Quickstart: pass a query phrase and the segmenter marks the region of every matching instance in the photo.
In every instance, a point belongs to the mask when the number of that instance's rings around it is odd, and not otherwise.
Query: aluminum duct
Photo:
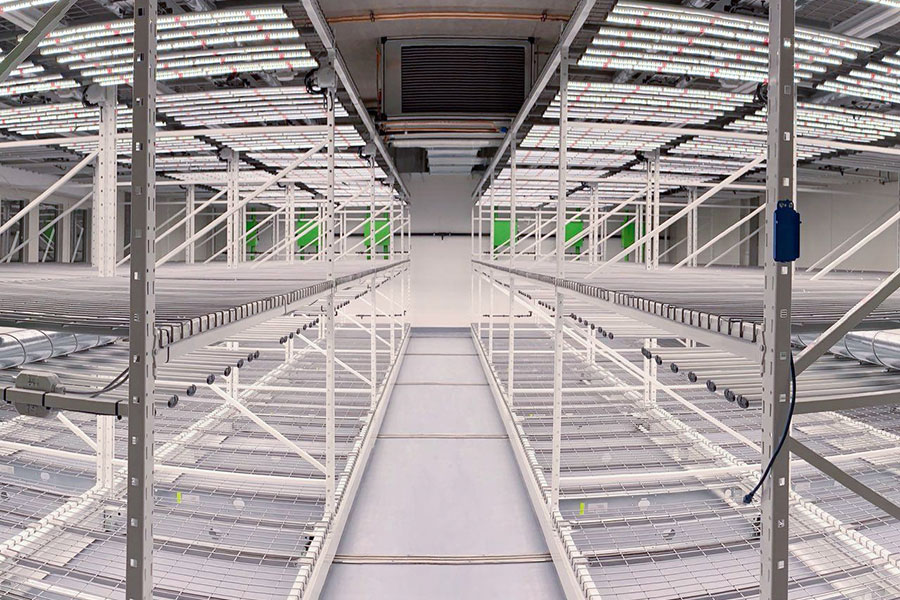
[[[855,331],[847,334],[828,351],[834,354],[895,370],[900,370],[900,329],[889,329],[891,330],[868,331]],[[804,347],[813,342],[820,332],[808,332],[793,335],[794,343]]]
[[[117,338],[113,337],[84,334],[19,329],[0,334],[0,369],[7,369],[74,353],[114,342]]]

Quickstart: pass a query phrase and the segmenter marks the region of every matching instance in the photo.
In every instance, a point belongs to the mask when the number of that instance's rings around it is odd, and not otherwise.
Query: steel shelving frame
[[[56,183],[0,227],[3,233],[95,161],[94,276],[50,270],[35,276],[17,269],[2,275],[11,300],[4,322],[126,335],[128,342],[29,368],[58,375],[69,390],[88,387],[100,396],[75,396],[64,391],[45,395],[19,388],[9,372],[0,373],[5,401],[61,410],[39,425],[23,415],[3,422],[9,488],[33,506],[34,514],[17,514],[18,503],[11,504],[3,524],[12,537],[1,543],[0,582],[8,594],[59,594],[65,597],[122,597],[131,600],[191,592],[208,598],[317,597],[380,423],[396,366],[408,338],[410,224],[406,191],[343,62],[316,2],[303,3],[328,52],[323,67],[324,125],[167,129],[157,132],[157,0],[137,0],[134,9],[132,133],[118,134],[115,88],[107,88],[99,116],[99,135],[73,138],[97,146]],[[157,181],[157,142],[186,136],[260,136],[262,150],[296,144],[295,139],[317,138],[276,171],[253,180],[249,193],[242,193],[236,151],[228,154],[226,176],[189,183],[184,217],[167,231],[186,227],[185,241],[157,257],[156,204],[157,185],[186,185],[184,180]],[[346,182],[337,182],[337,85],[342,85],[375,147],[367,153],[364,181],[348,194]],[[279,206],[264,225],[282,218],[282,248],[255,265],[247,263],[243,214],[253,200]],[[131,246],[127,297],[123,277],[116,276],[115,197],[119,185],[131,186]],[[226,233],[226,268],[165,264],[182,254],[192,263],[196,244],[221,225]],[[23,60],[73,3],[58,1],[0,66],[5,73]],[[295,209],[301,206],[317,210],[318,254],[301,265],[291,249],[309,226],[295,230]],[[367,233],[371,256],[348,241],[364,224],[386,214],[388,250],[375,256],[376,226]],[[295,199],[295,184],[308,191],[296,170],[307,161],[321,163],[321,198]],[[117,182],[118,139],[129,139],[131,182]],[[194,217],[219,200],[226,210],[203,227],[195,227]],[[387,195],[376,184],[376,152],[392,174]],[[16,141],[16,147],[65,144],[63,137]],[[127,374],[127,386],[105,391],[108,376]],[[220,190],[200,205],[197,184]],[[127,432],[113,426],[116,418],[128,418]],[[32,483],[36,476],[62,486]],[[85,431],[96,420],[96,438]]]
[[[563,404],[558,420],[554,418],[554,395],[550,377],[554,360],[555,293],[551,284],[515,277],[515,328],[511,336],[501,302],[483,304],[473,329],[500,408],[514,441],[540,516],[547,520],[577,593],[569,597],[682,598],[703,593],[709,597],[759,597],[758,563],[762,555],[760,505],[744,505],[740,498],[757,481],[763,449],[757,439],[762,413],[758,363],[692,342],[577,293],[565,290]],[[789,597],[830,598],[893,597],[897,592],[893,558],[899,532],[890,510],[855,488],[835,486],[832,475],[798,452],[792,463],[791,517]],[[792,442],[798,448],[807,447],[881,495],[891,495],[897,484],[889,466],[895,453],[897,418],[891,404],[858,403],[858,397],[895,392],[898,376],[848,361],[824,362],[803,374]],[[757,392],[746,410],[708,390],[704,373],[727,384],[733,368],[738,373],[734,391]],[[555,426],[559,427],[560,510],[550,513]],[[502,298],[511,288],[488,266],[477,266],[477,276]],[[670,360],[682,366],[677,375],[668,368]],[[685,380],[690,371],[699,377]]]
[[[661,236],[674,222],[688,218],[689,254],[677,268],[694,266],[698,248],[696,209],[722,189],[762,191],[737,180],[767,164],[762,231],[771,232],[776,204],[784,200],[796,201],[797,146],[897,154],[898,149],[796,135],[795,23],[793,2],[770,2],[767,135],[742,131],[570,120],[568,63],[564,32],[559,53],[559,89],[557,97],[557,195],[547,197],[543,179],[529,189],[527,181],[517,181],[517,127],[511,128],[505,147],[510,147],[507,187],[496,185],[501,151],[475,191],[473,214],[473,291],[477,313],[473,330],[487,368],[494,374],[498,403],[507,405],[507,426],[521,439],[521,467],[558,563],[568,558],[571,586],[588,598],[611,592],[616,597],[757,597],[768,600],[796,597],[896,597],[891,542],[867,537],[865,518],[846,523],[822,506],[828,501],[816,487],[835,480],[867,503],[869,521],[892,533],[897,509],[884,463],[868,463],[891,451],[880,446],[870,455],[842,451],[826,457],[822,449],[841,447],[815,424],[807,426],[820,437],[796,429],[773,461],[757,504],[740,503],[779,444],[791,409],[791,368],[804,381],[826,381],[829,370],[816,363],[844,334],[861,324],[895,326],[895,302],[889,299],[900,285],[900,271],[881,279],[839,280],[827,286],[805,285],[794,301],[794,265],[774,261],[771,235],[766,235],[765,268],[747,302],[738,290],[720,290],[723,270],[690,271],[690,275],[660,277]],[[583,491],[609,498],[639,494],[641,485],[657,484],[657,494],[682,493],[676,487],[695,477],[715,479],[729,510],[721,518],[739,524],[758,509],[760,516],[737,541],[743,551],[730,574],[719,565],[682,562],[672,571],[655,571],[647,587],[617,587],[611,578],[640,578],[638,571],[614,569],[628,560],[614,542],[610,557],[589,557],[572,532],[572,513],[565,515],[565,483],[588,485]],[[746,162],[728,176],[695,193],[670,216],[661,216],[660,191],[667,182],[661,175],[657,154],[647,158],[647,177],[628,192],[606,187],[610,199],[597,198],[596,178],[580,174],[581,188],[570,186],[567,152],[574,132],[594,134],[695,136],[753,146]],[[641,347],[620,349],[596,338],[597,330],[566,322],[586,306],[601,313],[600,327],[610,312],[632,320],[631,331],[648,330],[642,348],[653,357],[657,342],[701,344],[757,368],[758,385],[754,389],[763,444],[751,440],[746,413],[736,420],[744,432],[706,407],[707,398],[676,394],[649,358],[626,359]],[[566,427],[616,426],[634,405],[656,417],[616,443],[662,425],[696,446],[660,462],[658,471],[627,463],[608,476],[566,476],[594,460],[588,434],[579,457],[566,459]],[[896,385],[888,375],[870,381],[864,392],[831,395],[826,402],[809,401],[797,422],[834,420],[832,427],[867,433],[884,442],[894,435],[863,417],[853,418],[836,411],[867,409],[885,418],[883,406],[894,402]],[[553,264],[544,264],[540,253],[516,255],[517,236],[497,252],[493,223],[498,214],[515,224],[520,197],[529,208],[543,198],[521,238],[540,238],[548,224],[537,222],[555,207]],[[516,366],[538,360],[541,372],[527,381],[554,382],[540,387],[545,426],[536,442],[520,408],[522,377]],[[639,227],[634,246],[611,254],[597,247],[610,213],[630,206]],[[750,449],[737,453],[669,411],[657,412],[660,391]],[[566,225],[573,207],[588,218],[588,252],[566,255]],[[819,326],[817,339],[792,357],[792,307],[800,307],[799,326]],[[708,561],[709,550],[690,544],[679,550],[665,534],[656,546],[667,555],[695,552]],[[583,404],[603,406],[615,396],[612,415],[605,419],[596,412],[577,413]],[[715,546],[738,532],[734,529],[702,536]],[[496,291],[509,297],[507,314],[497,318]],[[645,543],[634,549],[643,565],[655,561]],[[644,264],[629,270],[615,264],[630,256]],[[809,484],[815,491],[813,502],[802,497],[797,488]],[[483,246],[485,213],[492,233],[488,251]],[[702,514],[699,507],[686,506],[681,513],[688,520]],[[816,303],[837,290],[839,297],[820,310]],[[857,378],[868,372],[860,369],[842,372],[839,378]],[[522,124],[535,105],[530,103],[513,125]],[[629,377],[637,378],[644,394],[630,389]],[[878,234],[872,231],[853,247],[853,252]],[[600,560],[607,572],[590,570],[593,559]],[[519,334],[518,322],[539,321]],[[758,143],[764,142],[768,153],[757,155]],[[860,579],[840,584],[834,581],[858,575]],[[623,514],[621,524],[640,519]],[[678,586],[679,579],[693,579],[690,585]],[[622,486],[618,494],[607,494],[607,489]],[[639,526],[622,535],[640,535]],[[516,316],[517,303],[527,310]]]

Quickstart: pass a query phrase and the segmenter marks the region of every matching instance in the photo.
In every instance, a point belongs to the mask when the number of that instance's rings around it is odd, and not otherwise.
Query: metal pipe
[[[348,23],[359,23],[383,21],[416,20],[514,20],[549,22],[553,21],[560,22],[568,22],[570,16],[559,14],[549,14],[545,11],[540,13],[499,12],[495,11],[487,12],[461,11],[425,11],[391,12],[378,13],[371,11],[364,14],[328,18],[329,25]]]
[[[0,369],[7,369],[66,355],[115,342],[116,337],[85,334],[23,329],[18,329],[0,334]]]

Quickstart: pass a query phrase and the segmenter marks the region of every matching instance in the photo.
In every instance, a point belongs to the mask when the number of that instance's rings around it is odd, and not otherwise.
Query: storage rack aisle
[[[3,214],[0,323],[60,334],[94,334],[119,340],[78,354],[24,348],[24,359],[0,370],[3,405],[0,596],[146,600],[154,596],[229,599],[285,597],[300,600],[320,580],[363,467],[408,333],[408,194],[357,92],[317,5],[220,9],[205,3],[190,14],[159,14],[169,8],[154,0],[136,0],[130,18],[113,21],[64,0],[54,3],[4,57],[1,84],[30,53],[41,60],[27,72],[50,70],[48,86],[23,86],[18,92],[77,88],[80,101],[9,107],[4,113],[2,152],[58,156],[65,173],[34,198]],[[209,78],[247,71],[266,75],[273,70],[303,69],[306,79],[271,90],[217,89]],[[39,218],[44,203],[62,189],[81,186],[92,190],[45,225]],[[63,233],[80,224],[79,238],[59,242],[54,260],[90,262],[92,268],[44,266],[56,222]],[[118,187],[130,187],[125,240],[118,234],[124,197]],[[327,47],[317,59],[307,50],[310,43]],[[263,234],[272,241],[264,251],[255,251]],[[301,33],[298,23],[307,19],[314,27]],[[30,263],[27,269],[8,264],[14,259]]]
[[[340,516],[327,511],[323,469],[327,456],[326,439],[324,299],[312,298],[286,316],[271,318],[224,340],[190,352],[161,366],[157,375],[154,508],[155,512],[155,594],[227,599],[301,597]],[[127,413],[122,389],[102,393],[114,416],[97,417],[64,410],[38,422],[4,407],[2,450],[4,469],[2,517],[4,534],[1,589],[12,597],[120,598],[124,584],[125,500],[127,432],[114,421],[117,409]],[[366,277],[341,286],[337,294],[335,430],[336,508],[339,512],[375,418],[380,411],[407,333],[403,310],[389,309],[373,320],[364,299],[372,290],[390,300],[405,274],[403,264],[372,280]],[[56,373],[69,390],[101,391],[127,365],[128,350],[119,342],[80,353],[0,371],[6,393],[20,371]],[[375,327],[368,331],[361,319]]]
[[[758,597],[760,538],[759,506],[741,501],[759,477],[760,449],[758,442],[759,401],[744,409],[709,390],[702,375],[704,363],[712,369],[728,355],[709,347],[685,348],[689,341],[610,311],[602,302],[566,295],[564,373],[560,439],[560,510],[554,516],[559,542],[568,552],[573,575],[578,576],[586,596],[626,598]],[[896,596],[898,583],[893,557],[900,534],[896,520],[799,458],[792,460],[791,598],[887,598]],[[506,315],[491,317],[489,308],[473,327],[496,384],[529,461],[526,477],[541,493],[548,516],[553,454],[553,368],[552,287],[516,279],[518,316],[513,338],[514,389],[509,399],[509,334]],[[793,439],[814,449],[864,483],[890,498],[898,486],[889,466],[896,456],[896,413],[889,406],[836,412],[816,410],[795,415]],[[879,378],[870,379],[871,369],[844,361],[840,381],[868,382],[877,391]],[[693,382],[655,358],[688,356],[701,380]],[[882,373],[880,385],[896,389],[896,373]],[[804,375],[807,382],[822,381],[823,374],[813,368]],[[798,397],[798,406],[816,399],[813,391]],[[500,295],[508,291],[503,285],[495,284]]]
[[[371,599],[458,598],[484,599],[502,597],[555,599],[563,597],[558,578],[517,469],[506,432],[496,411],[485,375],[479,366],[474,344],[465,328],[414,328],[398,376],[381,430],[322,595],[325,599],[367,598]]]

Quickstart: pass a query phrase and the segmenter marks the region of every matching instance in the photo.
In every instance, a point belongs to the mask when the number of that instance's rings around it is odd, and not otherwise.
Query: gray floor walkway
[[[458,330],[414,331],[380,432],[321,597],[328,600],[383,599],[473,600],[506,598],[552,600],[564,597],[489,388],[468,333]]]

